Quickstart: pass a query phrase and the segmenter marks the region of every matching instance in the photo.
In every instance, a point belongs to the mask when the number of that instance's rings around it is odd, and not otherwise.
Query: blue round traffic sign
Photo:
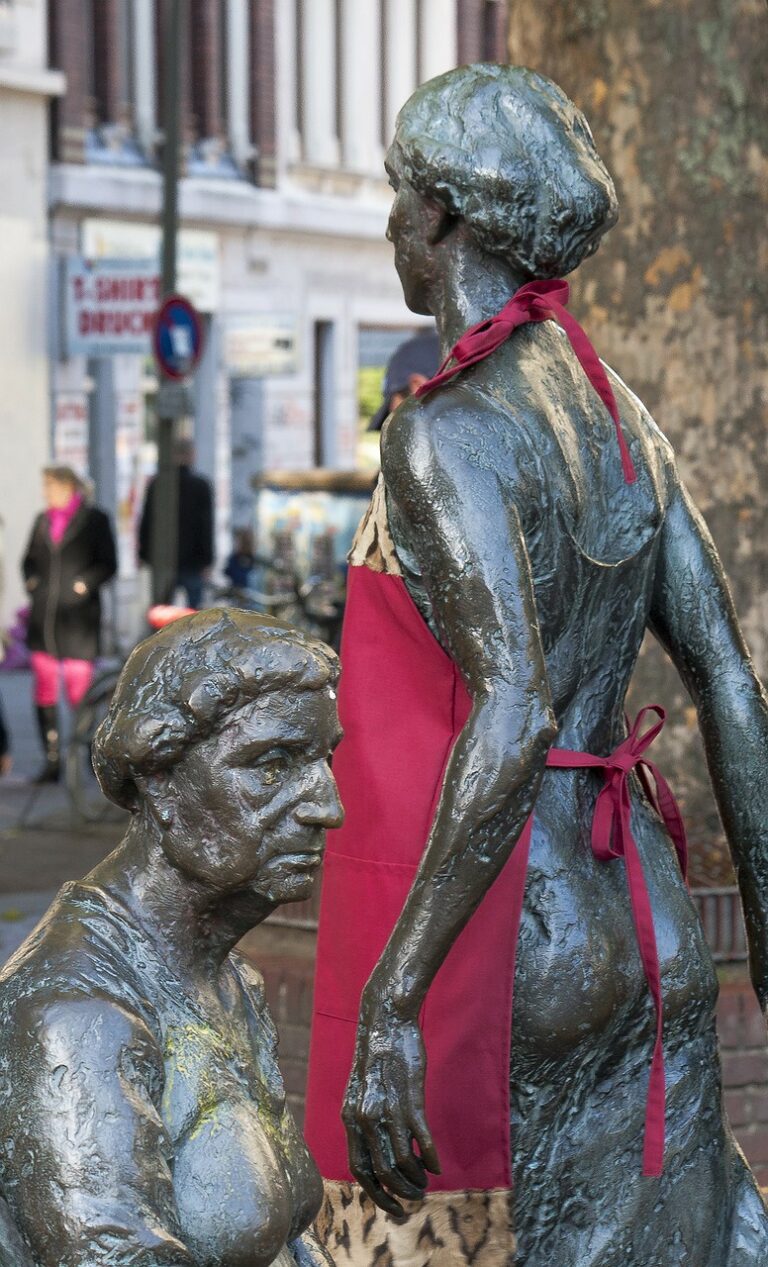
[[[183,379],[193,371],[199,362],[203,345],[203,326],[197,311],[189,301],[180,295],[171,295],[165,299],[155,318],[153,334],[153,344],[156,360],[162,372],[171,379]]]

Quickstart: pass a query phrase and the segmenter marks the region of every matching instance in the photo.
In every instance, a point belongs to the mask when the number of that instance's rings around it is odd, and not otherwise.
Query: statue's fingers
[[[371,1161],[378,1180],[401,1199],[419,1201],[423,1198],[423,1188],[410,1180],[407,1175],[401,1172],[396,1163],[390,1132],[392,1128],[391,1124],[379,1124],[368,1137],[368,1145]]]
[[[396,1219],[404,1219],[405,1212],[399,1202],[384,1189],[376,1175],[367,1146],[360,1137],[357,1128],[348,1128],[347,1133],[349,1165],[352,1175],[377,1206]]]
[[[412,1108],[410,1119],[410,1128],[411,1134],[418,1147],[421,1160],[425,1168],[435,1175],[442,1173],[437,1151],[423,1112],[420,1108]]]
[[[427,1184],[427,1178],[425,1168],[420,1156],[415,1153],[412,1142],[412,1137],[405,1125],[398,1122],[390,1124],[389,1131],[394,1158],[397,1168],[406,1179],[422,1194]]]

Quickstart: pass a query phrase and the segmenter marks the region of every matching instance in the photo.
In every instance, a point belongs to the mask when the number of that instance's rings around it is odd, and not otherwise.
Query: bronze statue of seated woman
[[[309,1229],[321,1201],[321,1180],[288,1108],[276,1057],[276,1036],[259,976],[233,949],[239,938],[281,904],[309,896],[321,862],[326,828],[339,825],[342,814],[328,759],[339,737],[336,704],[337,661],[324,646],[280,622],[242,611],[213,609],[182,619],[138,646],[124,667],[109,714],[95,740],[94,765],[106,795],[132,812],[131,823],[121,846],[83,880],[64,887],[43,920],[0,975],[0,1259],[5,1267],[193,1267],[294,1267],[328,1262]]]

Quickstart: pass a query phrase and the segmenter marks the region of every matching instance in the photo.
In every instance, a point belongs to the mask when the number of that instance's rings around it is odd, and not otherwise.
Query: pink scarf
[[[46,511],[51,539],[56,545],[60,543],[70,523],[84,501],[81,493],[75,492],[64,508],[50,508]]]

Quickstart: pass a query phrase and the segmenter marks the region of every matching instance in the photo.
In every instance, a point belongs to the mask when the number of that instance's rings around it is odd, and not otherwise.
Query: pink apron
[[[458,670],[426,626],[400,577],[353,566],[350,575],[341,657],[343,667],[339,705],[345,735],[333,764],[346,816],[344,827],[329,834],[324,870],[305,1127],[307,1140],[326,1180],[351,1181],[340,1109],[351,1067],[361,993],[401,912],[428,839],[451,751],[472,706]],[[428,1179],[430,1192],[512,1188],[509,1081],[515,963],[533,820],[532,815],[503,870],[445,959],[430,989],[421,1017],[427,1056],[426,1111],[443,1172]],[[600,860],[624,859],[639,949],[656,1012],[656,1038],[650,1073],[643,1152],[643,1174],[660,1175],[664,1156],[664,1079],[661,984],[652,913],[640,857],[630,829],[629,773],[636,768],[650,799],[667,824],[685,872],[686,850],[683,823],[667,783],[644,754],[664,723],[662,708],[643,709],[625,741],[608,757],[553,748],[546,764],[561,768],[591,767],[603,771],[604,783],[595,808],[591,846]],[[590,378],[611,410],[620,440],[625,480],[635,479],[609,382],[583,331],[544,287],[567,299],[567,286],[561,282],[525,286],[498,317],[468,332],[454,350],[455,372],[487,354],[524,321],[558,316]],[[646,713],[656,712],[657,721],[643,733]],[[446,380],[444,369],[422,392]]]

